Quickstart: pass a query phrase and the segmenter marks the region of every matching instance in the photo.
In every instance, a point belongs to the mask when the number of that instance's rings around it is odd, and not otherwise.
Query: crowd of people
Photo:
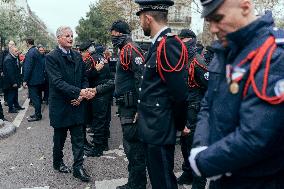
[[[31,104],[35,107],[35,114],[31,115],[28,119],[29,122],[38,121],[42,118],[41,113],[41,103],[48,103],[48,81],[47,76],[45,70],[45,56],[46,52],[44,47],[42,45],[34,46],[34,38],[27,38],[25,41],[28,49],[29,49],[25,55],[19,52],[17,45],[13,41],[9,41],[7,48],[1,52],[0,61],[1,83],[1,87],[4,97],[4,104],[9,108],[7,113],[18,113],[18,111],[25,109],[19,105],[18,98],[18,88],[28,88],[28,95],[31,100]],[[6,120],[4,116],[3,109],[1,105],[0,117],[2,120]],[[42,97],[43,92],[44,96]]]
[[[146,50],[131,39],[131,30],[127,22],[120,20],[115,21],[110,27],[110,35],[114,49],[118,50],[117,61],[112,61],[110,51],[102,45],[89,40],[82,43],[77,50],[73,48],[73,32],[69,26],[60,26],[56,33],[58,46],[46,55],[42,46],[35,47],[33,39],[26,39],[29,50],[25,56],[23,67],[23,87],[29,88],[29,96],[36,112],[27,120],[32,121],[41,121],[41,106],[42,100],[48,101],[50,124],[54,129],[53,145],[53,168],[62,173],[69,173],[73,171],[63,163],[63,150],[68,130],[70,134],[74,159],[73,176],[85,182],[90,181],[90,177],[83,167],[84,155],[91,157],[100,157],[108,148],[108,140],[110,136],[111,107],[114,96],[117,107],[123,135],[123,147],[128,160],[128,182],[116,189],[145,189],[147,185],[147,172],[153,189],[177,189],[179,184],[192,184],[192,189],[204,189],[208,180],[210,189],[228,188],[233,189],[250,188],[275,189],[284,188],[284,136],[284,119],[282,115],[284,111],[284,48],[284,32],[275,27],[271,11],[262,16],[255,16],[253,0],[200,0],[203,7],[202,16],[210,23],[210,31],[219,39],[211,45],[205,48],[197,41],[196,35],[192,30],[184,29],[176,36],[167,25],[168,9],[175,3],[171,0],[135,0],[139,7],[137,14],[145,36],[150,36],[152,41]],[[8,54],[4,59],[2,68],[5,90],[10,114],[22,109],[18,102],[18,89],[20,85],[20,66],[17,47],[11,41]],[[177,130],[181,131],[180,142],[183,157],[182,174],[178,179],[173,172]],[[87,133],[91,133],[91,140],[87,139]],[[42,90],[47,95],[42,98]]]

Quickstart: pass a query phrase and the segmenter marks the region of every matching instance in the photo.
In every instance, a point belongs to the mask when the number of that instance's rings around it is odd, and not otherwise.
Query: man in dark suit
[[[18,113],[18,109],[19,110],[25,109],[19,105],[18,100],[18,88],[20,85],[20,71],[18,57],[18,49],[14,46],[12,46],[9,50],[9,54],[5,57],[3,65],[4,85],[4,89],[6,89],[7,93],[7,98],[9,109],[9,113]]]
[[[176,178],[173,172],[174,164],[174,155],[176,139],[176,131],[178,126],[183,130],[186,123],[187,102],[188,90],[184,77],[186,73],[185,67],[187,59],[186,47],[177,36],[170,34],[171,30],[167,26],[167,17],[169,7],[175,3],[170,0],[136,0],[140,7],[140,9],[138,13],[143,31],[146,36],[151,36],[152,43],[145,61],[145,69],[141,85],[139,89],[140,93],[138,103],[138,135],[140,139],[145,145],[145,151],[147,167],[150,179],[153,189],[177,189],[177,183]]]
[[[26,42],[29,49],[25,56],[24,67],[23,72],[24,70],[24,79],[23,86],[25,87],[29,86],[29,94],[31,101],[33,104],[35,109],[35,113],[28,118],[28,122],[38,121],[42,119],[41,108],[42,89],[45,81],[44,73],[45,71],[45,67],[43,59],[38,50],[34,44],[34,39],[30,38],[26,38]]]
[[[85,182],[89,182],[90,178],[83,167],[83,157],[84,151],[83,147],[84,143],[84,135],[83,131],[84,117],[84,106],[80,103],[84,99],[90,99],[94,97],[94,93],[87,90],[88,84],[87,78],[85,74],[85,67],[81,55],[76,51],[72,50],[73,37],[73,33],[70,27],[63,26],[58,28],[56,33],[58,45],[55,49],[46,56],[46,70],[48,75],[50,88],[49,101],[49,109],[50,123],[54,130],[54,136],[53,140],[54,144],[53,151],[53,165],[54,169],[64,173],[68,173],[72,171],[63,163],[63,152],[62,152],[67,135],[67,131],[70,131],[74,161],[73,168],[73,176]]]

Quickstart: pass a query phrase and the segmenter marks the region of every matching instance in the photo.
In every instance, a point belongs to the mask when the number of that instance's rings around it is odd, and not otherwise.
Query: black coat
[[[20,70],[18,60],[19,59],[15,58],[9,53],[5,58],[3,64],[3,73],[4,77],[3,78],[3,88],[6,89],[13,88],[11,87],[15,84],[17,84],[19,88],[20,82]]]
[[[39,53],[38,49],[34,46],[28,50],[28,51],[25,56],[24,64],[23,69],[24,80],[29,86],[36,85],[44,84],[45,82],[45,72],[44,57]]]
[[[81,90],[88,87],[88,83],[87,78],[85,74],[85,65],[80,54],[78,52],[71,50],[71,57],[67,56],[67,54],[63,53],[62,50],[57,47],[56,49],[49,53],[46,57],[46,70],[48,75],[49,81],[49,107],[50,123],[52,127],[59,128],[66,127],[74,125],[83,124],[84,122],[84,107],[82,102],[80,106],[71,106],[71,100],[78,98]]]
[[[164,73],[165,81],[163,81],[157,71],[156,58],[157,60],[157,47],[160,42],[160,38],[170,32],[170,28],[161,33],[154,45],[151,46],[145,62],[145,68],[142,81],[140,96],[138,102],[138,114],[139,112],[138,129],[139,137],[142,142],[159,145],[175,144],[176,140],[176,126],[183,125],[185,126],[187,118],[186,118],[188,89],[185,77],[186,73],[184,68],[179,72]],[[172,37],[168,37],[166,45],[167,46],[166,53],[170,64],[174,67],[178,62],[181,52],[180,44]],[[162,60],[162,64],[165,64],[165,60]]]

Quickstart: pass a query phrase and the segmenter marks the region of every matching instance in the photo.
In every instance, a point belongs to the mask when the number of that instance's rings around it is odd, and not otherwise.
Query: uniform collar
[[[152,44],[156,44],[155,43],[157,39],[160,35],[161,33],[167,29],[169,28],[166,26],[165,26],[153,37],[152,42]]]
[[[226,54],[230,52],[231,56],[239,51],[239,49],[243,49],[245,47],[257,38],[262,38],[259,36],[263,36],[267,35],[267,28],[273,26],[274,24],[272,14],[269,10],[266,14],[254,21],[248,25],[234,32],[228,34],[227,37],[229,43],[227,47],[225,49],[219,41],[215,41],[212,46],[213,47],[215,52],[221,52]]]
[[[228,34],[227,38],[229,42],[229,46],[231,42],[232,43],[235,45],[236,45],[241,48],[248,45],[246,44],[248,44],[257,37],[259,37],[259,35],[266,35],[265,30],[267,31],[267,28],[272,26],[274,25],[274,21],[272,15],[273,14],[269,11],[267,11],[266,14],[260,17],[248,25],[240,29],[235,32]]]

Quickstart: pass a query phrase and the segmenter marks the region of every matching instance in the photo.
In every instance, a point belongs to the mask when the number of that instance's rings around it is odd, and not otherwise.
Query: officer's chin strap
[[[170,73],[173,72],[177,72],[181,71],[188,62],[188,51],[185,45],[181,40],[181,39],[176,36],[174,36],[175,38],[181,45],[182,50],[181,53],[179,60],[175,67],[172,67],[168,60],[166,52],[166,36],[164,36],[160,42],[158,47],[157,50],[157,70],[162,80],[165,81],[165,78],[162,72],[162,71]],[[164,58],[166,63],[166,67],[165,68],[161,61],[162,51],[163,51]]]
[[[120,54],[120,63],[122,64],[122,68],[125,70],[128,70],[129,68],[129,66],[132,60],[132,53],[133,49],[142,59],[144,63],[145,59],[144,56],[140,53],[138,49],[130,43],[127,44],[121,49]]]
[[[277,45],[275,42],[275,38],[272,36],[267,39],[263,45],[254,51],[253,51],[243,60],[237,65],[240,66],[246,63],[250,60],[252,60],[251,64],[250,65],[250,73],[247,81],[246,82],[245,87],[243,93],[243,97],[245,97],[251,84],[253,90],[259,98],[271,104],[279,104],[283,102],[284,102],[284,95],[278,96],[269,97],[266,93],[268,82],[268,78],[270,69],[271,59],[274,52],[277,47]],[[264,74],[262,90],[260,92],[257,86],[255,80],[255,76],[264,58],[264,56],[268,53],[266,61],[265,70]]]
[[[96,62],[93,58],[89,52],[87,52],[85,56],[84,55],[83,60],[85,63],[89,60],[93,63],[91,67],[90,66],[89,70],[86,71],[90,71],[93,67],[95,67],[97,63]]]
[[[203,69],[203,70],[208,71],[208,69],[203,65],[198,62],[196,58],[194,58],[190,63],[188,71],[188,83],[189,87],[193,88],[194,87],[200,87],[196,81],[195,80],[195,69],[196,65]]]

